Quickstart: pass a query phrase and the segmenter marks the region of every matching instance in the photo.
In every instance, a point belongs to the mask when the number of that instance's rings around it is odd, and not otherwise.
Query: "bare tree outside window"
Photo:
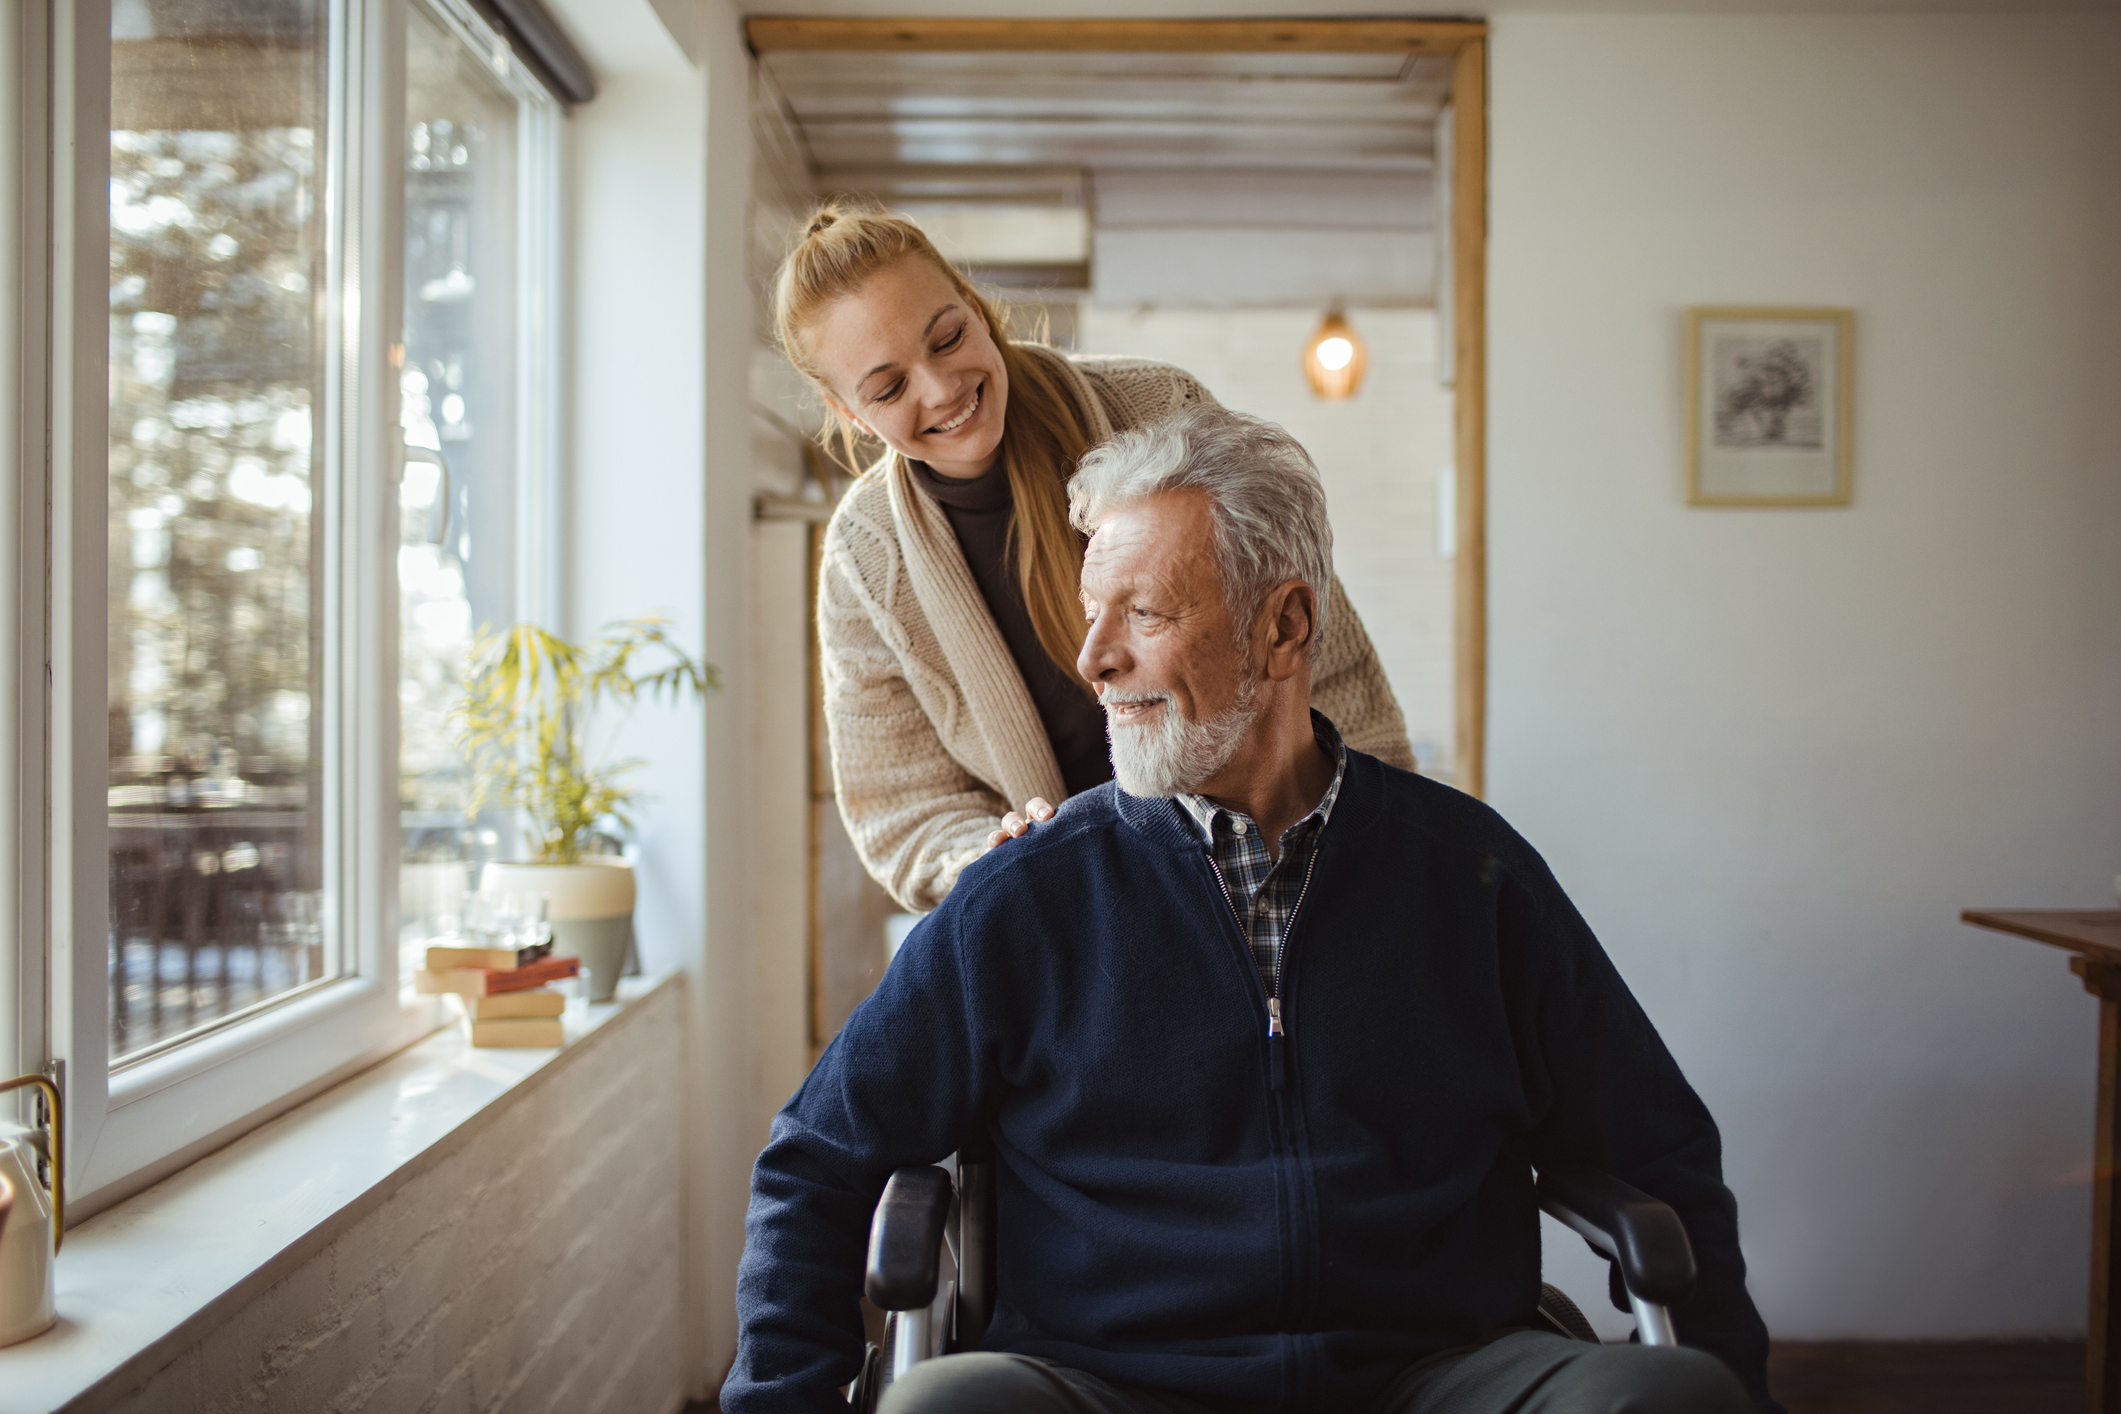
[[[329,974],[321,900],[320,676],[320,373],[318,304],[322,279],[323,0],[121,0],[113,8],[110,246],[109,652],[111,1057],[127,1057]]]

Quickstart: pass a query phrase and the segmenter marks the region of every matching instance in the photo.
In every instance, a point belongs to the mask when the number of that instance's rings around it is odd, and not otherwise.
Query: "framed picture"
[[[1687,502],[1695,506],[1827,506],[1850,504],[1853,378],[1853,310],[1821,308],[1697,307],[1686,311],[1687,409]]]

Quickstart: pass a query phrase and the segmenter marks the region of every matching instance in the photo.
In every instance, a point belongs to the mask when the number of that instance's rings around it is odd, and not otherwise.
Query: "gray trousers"
[[[1433,1356],[1408,1367],[1369,1408],[1346,1414],[1752,1414],[1754,1406],[1733,1374],[1715,1357],[1689,1348],[1590,1344],[1543,1332],[1523,1331],[1474,1347]],[[1077,1370],[1024,1356],[979,1352],[944,1357],[919,1364],[886,1392],[878,1414],[1213,1414],[1212,1405],[1181,1396],[1140,1387],[1113,1385]]]

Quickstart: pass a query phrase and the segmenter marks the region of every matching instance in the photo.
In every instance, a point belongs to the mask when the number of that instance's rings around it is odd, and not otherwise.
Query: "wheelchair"
[[[886,1387],[916,1363],[945,1354],[978,1349],[994,1310],[996,1286],[996,1181],[992,1154],[965,1151],[943,1165],[899,1168],[888,1181],[872,1221],[865,1273],[865,1294],[886,1316],[883,1345],[868,1344],[861,1373],[848,1392],[855,1414],[872,1414]],[[1632,1311],[1642,1345],[1677,1345],[1669,1307],[1691,1291],[1697,1268],[1684,1226],[1672,1208],[1601,1170],[1573,1168],[1541,1170],[1534,1192],[1539,1208],[1573,1230],[1609,1262],[1609,1293],[1617,1308]],[[1560,1335],[1595,1343],[1600,1339],[1572,1299],[1543,1282],[1538,1317]]]

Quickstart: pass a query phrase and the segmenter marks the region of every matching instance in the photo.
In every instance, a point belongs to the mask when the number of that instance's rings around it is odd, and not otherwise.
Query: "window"
[[[331,138],[325,108],[326,17],[322,4],[255,6],[163,0],[114,12],[110,154],[109,673],[109,1057],[115,1066],[148,1057],[342,971],[325,876],[329,838],[324,789],[324,645],[330,635],[323,542],[333,519],[312,493],[334,469],[323,439],[327,389],[321,299],[330,289],[321,183]]]
[[[19,729],[47,749],[51,811],[25,785],[15,820],[44,838],[51,968],[21,994],[22,1050],[62,1057],[72,1104],[74,1189],[93,1200],[211,1136],[433,1026],[440,1012],[402,991],[401,953],[456,903],[494,831],[472,832],[447,727],[448,700],[475,625],[544,612],[551,450],[548,340],[559,106],[462,0],[112,0],[107,45],[65,5],[41,40],[53,60],[51,252],[51,383],[37,389],[53,425],[49,713]],[[84,373],[107,347],[107,393]]]
[[[398,556],[400,749],[402,826],[401,933],[407,972],[424,941],[445,930],[481,862],[499,853],[508,821],[466,818],[467,784],[449,739],[448,712],[452,691],[477,625],[505,626],[544,607],[544,506],[535,474],[550,438],[537,412],[552,400],[531,393],[542,370],[526,358],[549,303],[537,273],[545,269],[540,167],[524,158],[550,146],[551,107],[495,66],[450,15],[413,6],[407,20],[403,363],[400,373],[400,427],[405,449]]]

